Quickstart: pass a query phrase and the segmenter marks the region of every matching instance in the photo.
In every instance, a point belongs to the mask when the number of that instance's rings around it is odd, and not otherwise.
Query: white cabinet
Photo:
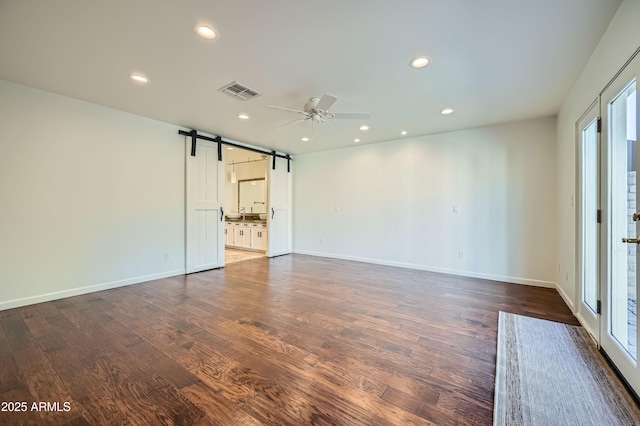
[[[225,231],[226,236],[225,241],[225,246],[259,251],[267,251],[267,229],[266,224],[249,222],[245,223],[233,222],[226,222]]]
[[[251,248],[258,250],[262,250],[267,251],[267,241],[268,243],[267,234],[267,230],[266,225],[258,224],[253,224],[251,231]]]
[[[250,224],[246,223],[242,223],[239,229],[239,235],[236,236],[236,245],[243,248],[251,248],[251,231]],[[239,241],[238,239],[239,236]]]
[[[235,228],[233,223],[227,222],[226,221],[225,228],[225,245],[228,246],[234,246],[235,244]]]

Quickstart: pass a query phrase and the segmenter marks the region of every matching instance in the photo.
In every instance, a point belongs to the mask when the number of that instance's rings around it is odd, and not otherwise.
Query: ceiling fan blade
[[[332,113],[330,118],[337,119],[354,119],[365,120],[370,119],[371,115],[368,113]]]
[[[315,108],[319,110],[326,111],[337,101],[337,98],[331,95],[325,94],[320,98]]]
[[[333,130],[337,130],[334,124],[329,120],[323,120],[323,122],[325,122],[331,127],[332,127]]]
[[[307,114],[303,111],[297,110],[283,107],[267,105],[266,107],[269,108],[281,110],[292,112],[294,112],[302,114]]]
[[[277,127],[281,127],[298,122],[304,121],[308,118],[298,118],[300,119],[291,120],[293,121],[286,122],[277,126]]]

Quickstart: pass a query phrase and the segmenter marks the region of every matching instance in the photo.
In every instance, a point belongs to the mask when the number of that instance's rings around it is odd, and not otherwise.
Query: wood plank
[[[37,309],[37,305],[33,305],[17,309],[31,333],[36,339],[42,336],[51,334],[54,330],[42,315],[40,311]]]
[[[313,402],[295,393],[291,387],[276,385],[265,389],[252,398],[251,403],[243,406],[242,410],[258,420],[261,424],[277,426],[281,425],[286,426],[295,426],[303,424],[326,425],[332,425],[341,424],[334,421],[335,417],[328,413],[324,413],[322,409],[317,407]],[[355,425],[363,423],[355,419]]]
[[[176,425],[195,425],[206,417],[206,413],[187,398],[180,391],[161,376],[157,374],[153,374],[138,383],[154,403],[166,413]]]
[[[0,394],[4,393],[17,388],[26,386],[23,377],[7,339],[5,338],[0,338]]]
[[[66,387],[84,418],[91,424],[128,424],[128,421],[108,393],[101,387],[96,385],[96,379],[69,347],[65,346],[46,352],[47,357],[56,371],[58,376]]]
[[[101,390],[97,392],[85,395],[85,397],[80,401],[76,403],[79,410],[88,423],[92,425],[132,425],[129,419],[120,410],[118,406],[109,395]]]
[[[190,371],[211,389],[221,396],[237,405],[242,405],[263,389],[272,385],[271,381],[236,361],[230,360],[223,364],[215,360],[202,360],[194,364],[190,367]]]
[[[40,312],[41,314],[44,318],[48,318],[52,316],[55,316],[60,314],[60,312],[55,305],[50,302],[43,302],[45,303],[41,303],[34,305]]]
[[[136,360],[143,363],[152,371],[160,375],[175,387],[180,388],[196,382],[199,379],[185,368],[166,355],[148,342],[142,342],[131,346],[128,349]]]
[[[483,405],[465,395],[454,390],[447,392],[443,392],[440,396],[436,406],[444,410],[455,413],[466,423],[472,425],[487,424],[491,424],[493,417],[493,404]],[[433,409],[430,406],[426,411],[430,413]]]
[[[29,329],[16,309],[8,309],[10,310],[0,311],[0,321],[6,333],[6,338],[14,352],[25,350],[37,346],[37,344]]]
[[[78,357],[85,365],[91,365],[104,356],[104,354],[98,347],[99,342],[92,336],[87,335],[77,328],[64,314],[59,314],[46,319],[55,329],[57,333],[64,342]]]
[[[139,425],[155,425],[162,424],[171,425],[175,424],[167,414],[161,409],[147,396],[142,388],[135,382],[128,378],[126,374],[117,366],[105,359],[100,359],[95,364],[92,372],[99,384],[105,388],[120,410],[132,424]]]
[[[310,355],[299,363],[291,365],[290,371],[300,376],[313,376],[313,382],[329,388],[333,387],[353,389],[381,397],[388,387],[386,378],[372,377],[357,368],[350,368],[352,364],[338,364],[326,361],[314,355]]]
[[[57,424],[63,424],[77,421],[82,416],[68,391],[58,376],[55,370],[39,347],[32,347],[16,353],[16,359],[23,373],[30,392],[38,406],[42,403],[54,403],[61,406],[52,410],[47,407],[38,409],[39,413],[44,422],[51,422]],[[65,403],[69,405],[69,411],[65,411],[62,407]]]
[[[208,417],[217,424],[223,426],[236,424],[239,418],[244,418],[245,424],[251,416],[239,410],[239,407],[217,393],[205,384],[199,381],[181,389],[181,392],[191,401],[202,410],[207,413]]]
[[[37,400],[34,397],[26,387],[19,387],[3,393],[0,393],[0,401],[26,403],[26,411],[22,410],[23,406],[21,406],[19,411],[4,412],[0,413],[0,423],[4,425],[29,426],[42,425],[44,424],[38,412],[31,410],[32,404]]]

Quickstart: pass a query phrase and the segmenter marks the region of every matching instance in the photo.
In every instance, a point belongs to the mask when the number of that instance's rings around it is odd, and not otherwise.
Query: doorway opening
[[[235,147],[226,147],[225,158],[225,198],[224,202],[225,220],[225,264],[233,263],[267,256],[269,230],[267,222],[268,190],[268,172],[269,156]]]

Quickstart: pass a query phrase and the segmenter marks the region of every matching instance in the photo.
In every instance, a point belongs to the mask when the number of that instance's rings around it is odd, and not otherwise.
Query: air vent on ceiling
[[[222,92],[239,100],[244,101],[248,100],[257,96],[261,95],[261,93],[241,83],[235,81],[226,85],[218,90]]]

